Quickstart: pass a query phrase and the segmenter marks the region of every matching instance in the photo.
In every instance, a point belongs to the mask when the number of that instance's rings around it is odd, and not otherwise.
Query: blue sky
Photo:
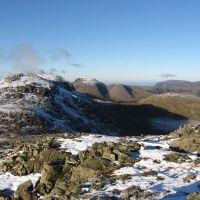
[[[77,77],[94,77],[102,81],[113,82],[141,83],[162,81],[168,79],[184,79],[193,81],[200,80],[200,1],[198,0],[33,0],[0,0],[0,70],[1,74],[18,71],[43,70],[61,74],[71,81]]]

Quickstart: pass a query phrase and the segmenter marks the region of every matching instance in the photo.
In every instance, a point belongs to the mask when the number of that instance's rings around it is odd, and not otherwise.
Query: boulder
[[[63,166],[64,165],[60,165],[60,163],[48,163],[46,164],[45,164],[42,170],[41,174],[42,174],[40,182],[40,184],[44,184],[48,182],[48,181],[55,182],[60,175],[61,175]]]
[[[195,192],[197,193],[192,193],[188,195],[187,196],[187,200],[200,200],[200,192]]]
[[[187,155],[183,155],[178,153],[172,153],[165,155],[165,159],[164,157],[165,160],[170,162],[181,163],[189,161],[191,161],[191,157],[190,159]]]
[[[123,191],[122,195],[123,199],[128,200],[131,198],[138,199],[139,199],[139,198],[143,192],[143,190],[141,190],[141,188],[137,186],[133,186],[131,187],[130,187]]]
[[[200,154],[200,127],[198,126],[190,125],[186,125],[184,126],[175,132],[170,134],[173,135],[171,136],[178,138],[176,139],[170,143],[170,147],[174,150],[180,151],[191,152],[196,152]]]
[[[23,200],[22,196],[24,196],[24,192],[29,192],[33,190],[33,185],[31,180],[29,180],[24,183],[20,184],[14,194],[14,197],[18,199],[22,198]]]
[[[85,181],[89,179],[100,177],[104,174],[109,173],[107,172],[112,172],[114,169],[113,164],[109,161],[105,159],[101,158],[89,158],[85,160],[79,165],[79,166],[73,169],[71,179],[72,181],[76,181],[80,180],[81,181]]]
[[[191,172],[190,171],[184,179],[184,182],[188,182],[188,183],[192,180],[196,178],[196,174]]]
[[[146,176],[144,177],[151,176],[157,176],[157,172],[152,170],[150,171],[144,172],[139,175],[142,176]]]

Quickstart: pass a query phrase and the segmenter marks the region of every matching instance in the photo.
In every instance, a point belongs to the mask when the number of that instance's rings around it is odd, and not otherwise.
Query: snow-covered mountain
[[[104,130],[110,130],[107,124],[94,115],[93,110],[97,109],[97,103],[85,95],[78,92],[74,89],[73,85],[61,77],[52,75],[42,74],[38,75],[34,74],[24,74],[22,73],[9,76],[0,81],[0,129],[2,133],[6,132],[37,133],[45,132],[68,131],[72,132],[75,131],[81,131],[85,132],[90,131],[98,132]]]

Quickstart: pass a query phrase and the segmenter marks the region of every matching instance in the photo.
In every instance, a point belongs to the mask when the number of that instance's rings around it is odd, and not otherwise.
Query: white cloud
[[[160,74],[160,77],[167,78],[172,78],[176,76],[175,74],[169,73],[163,73],[165,74]]]
[[[32,69],[37,67],[43,63],[43,59],[41,58],[39,54],[31,45],[27,43],[24,43],[17,46],[17,47],[11,50],[9,57],[9,61],[12,62],[14,68],[20,68],[25,69],[27,68]]]

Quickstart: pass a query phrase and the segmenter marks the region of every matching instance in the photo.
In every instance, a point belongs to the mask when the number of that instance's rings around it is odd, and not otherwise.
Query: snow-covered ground
[[[22,76],[18,79],[14,81],[10,81],[9,83],[6,78],[1,80],[0,81],[0,89],[10,87],[16,87],[23,86],[31,84],[33,84],[33,83],[40,87],[48,88],[52,85],[50,80],[52,80],[56,79],[56,77],[52,78],[54,77],[48,77],[50,79],[46,79],[47,77],[48,76],[41,76],[43,75],[39,76],[34,74],[30,75],[32,74],[27,74]]]
[[[95,142],[99,143],[103,143],[105,141],[117,142],[120,139],[117,137],[108,136],[102,135],[86,135],[78,138],[68,139],[64,139],[62,138],[58,140],[61,144],[61,149],[65,149],[68,152],[70,152],[75,155],[78,154],[79,151],[83,151],[87,149],[88,147],[92,146]]]
[[[158,141],[155,141],[155,138],[149,138],[147,142],[144,140],[140,142],[145,146],[141,148],[139,156],[142,159],[133,166],[135,167],[128,167],[122,168],[114,172],[117,175],[128,174],[132,176],[131,179],[124,182],[119,180],[118,179],[117,184],[113,185],[107,186],[106,191],[111,191],[115,189],[123,190],[131,186],[139,186],[140,188],[153,193],[158,193],[160,197],[154,199],[171,200],[186,200],[187,193],[195,192],[200,190],[200,168],[194,166],[194,163],[190,162],[179,163],[169,162],[164,160],[164,156],[172,152],[169,149],[168,141],[160,141],[158,137]],[[189,172],[196,173],[196,179],[195,179],[189,183],[183,181]],[[157,176],[140,176],[141,173],[149,171],[153,171],[157,172]],[[193,160],[197,158],[197,156],[188,154],[189,157]],[[157,177],[162,177],[164,180],[158,180]],[[168,191],[167,196],[164,192]]]
[[[33,184],[33,186],[35,186],[41,175],[42,174],[36,173],[38,174],[31,174],[27,176],[15,176],[10,173],[6,173],[1,175],[0,176],[0,190],[16,191],[17,187],[21,184],[29,180],[31,180]]]
[[[139,156],[141,160],[134,165],[134,167],[124,167],[114,172],[114,175],[120,175],[127,174],[131,175],[131,179],[124,181],[118,180],[113,184],[109,184],[104,187],[103,191],[93,191],[92,194],[112,194],[112,191],[116,189],[122,191],[132,186],[138,186],[145,191],[157,194],[157,198],[150,198],[151,200],[155,199],[170,200],[186,200],[186,194],[200,190],[200,168],[195,166],[194,167],[194,162],[175,163],[164,160],[164,156],[173,152],[169,148],[169,144],[172,140],[163,140],[163,136],[150,136],[138,141],[135,137],[126,138],[127,141],[135,141],[145,146],[140,149]],[[117,137],[112,137],[96,135],[89,135],[77,138],[71,139],[59,139],[59,142],[61,142],[61,148],[71,152],[76,155],[79,151],[85,150],[95,142],[102,142],[107,141],[118,142],[119,138]],[[188,175],[189,172],[195,173],[196,178],[189,183],[184,182],[184,178]],[[158,174],[155,176],[142,176],[139,174],[149,171],[154,171]],[[197,158],[197,155],[193,154],[193,155],[187,154],[193,160]],[[161,177],[161,180],[156,178]]]
[[[198,156],[194,154],[187,154],[192,160],[191,162],[187,162],[179,163],[169,162],[164,159],[165,155],[172,153],[169,147],[169,143],[173,140],[171,139],[166,139],[162,136],[149,136],[139,140],[134,137],[129,137],[123,138],[123,141],[134,141],[144,145],[140,150],[137,155],[132,155],[138,157],[139,161],[134,164],[134,166],[129,166],[123,167],[117,170],[113,174],[113,176],[125,175],[126,174],[130,175],[129,179],[123,180],[118,179],[113,183],[108,183],[101,191],[92,190],[90,193],[96,195],[101,194],[105,194],[112,195],[112,191],[116,189],[122,191],[132,186],[138,186],[146,192],[150,192],[155,194],[158,196],[148,199],[155,200],[185,200],[188,193],[194,192],[200,190],[200,168],[194,165],[194,161]],[[89,134],[91,135],[85,135],[69,139],[59,138],[58,140],[61,145],[60,148],[75,155],[80,151],[86,150],[89,147],[96,142],[101,143],[105,141],[117,142],[121,139],[119,137],[99,135]],[[15,191],[18,185],[30,179],[32,180],[33,184],[35,184],[39,178],[40,174],[31,175],[19,177],[13,175],[9,173],[4,174],[0,175],[0,190],[6,189],[10,190]],[[184,178],[188,175],[189,172],[196,174],[196,178],[190,182],[184,182]],[[140,176],[143,172],[155,171],[158,175],[146,176]]]

